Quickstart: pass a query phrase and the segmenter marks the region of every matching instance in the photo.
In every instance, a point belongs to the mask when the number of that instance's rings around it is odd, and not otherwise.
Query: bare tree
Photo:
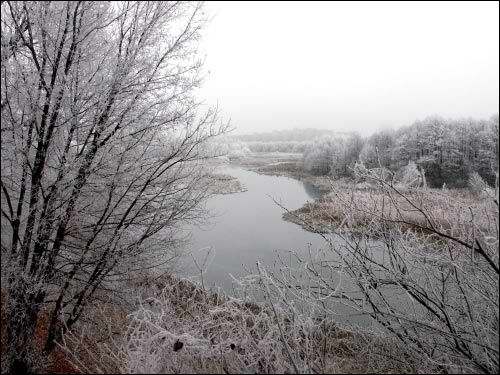
[[[110,289],[122,277],[129,277],[133,271],[165,262],[168,250],[175,242],[175,229],[181,222],[200,219],[202,212],[200,204],[207,196],[204,161],[214,155],[206,141],[226,131],[228,126],[219,123],[216,109],[203,111],[192,92],[201,83],[200,72],[202,62],[197,58],[196,43],[205,20],[201,3],[165,2],[2,2],[2,48],[2,59],[1,78],[2,110],[1,114],[2,154],[1,184],[3,285],[7,290],[8,368],[32,366],[27,359],[31,349],[29,344],[42,309],[50,315],[45,350],[50,352],[59,334],[73,325],[81,316],[85,307],[101,288]]]
[[[370,181],[374,189],[369,191],[339,189],[332,183],[332,197],[337,210],[325,208],[324,217],[330,214],[334,236],[323,235],[328,242],[328,251],[307,258],[296,254],[301,272],[295,272],[282,261],[282,270],[272,275],[276,284],[295,298],[323,307],[325,314],[335,315],[340,303],[352,312],[371,318],[382,331],[395,337],[427,367],[439,371],[497,373],[499,365],[499,253],[498,190],[494,191],[476,173],[471,182],[478,197],[472,197],[470,192],[452,192],[418,188],[402,187],[381,175],[380,168],[371,171],[358,164],[355,172],[358,178]],[[315,223],[303,223],[314,231]]]

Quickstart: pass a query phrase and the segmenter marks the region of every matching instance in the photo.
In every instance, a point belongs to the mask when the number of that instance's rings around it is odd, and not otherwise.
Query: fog
[[[500,189],[498,3],[225,3],[189,1],[0,1],[0,217],[0,342],[0,374],[75,373],[225,373],[229,374],[272,373],[500,373],[499,338],[499,193]]]
[[[439,3],[252,3],[207,2],[205,11],[212,20],[204,32],[200,47],[206,55],[206,80],[199,94],[209,104],[218,104],[223,116],[230,119],[238,134],[299,127],[307,127],[337,130],[357,130],[366,135],[385,127],[401,127],[428,116],[487,118],[498,111],[499,93],[499,7],[497,2]]]

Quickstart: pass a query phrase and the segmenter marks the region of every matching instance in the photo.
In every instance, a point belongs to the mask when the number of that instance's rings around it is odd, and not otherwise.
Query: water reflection
[[[301,182],[290,178],[262,175],[236,167],[226,167],[219,171],[237,177],[248,190],[242,193],[214,196],[206,205],[213,215],[212,221],[205,226],[185,228],[192,233],[191,243],[179,273],[200,282],[200,269],[204,269],[203,278],[204,286],[216,289],[220,288],[229,293],[233,293],[234,279],[248,275],[248,270],[257,274],[256,261],[270,271],[278,269],[277,258],[289,259],[291,250],[303,259],[319,258],[333,260],[337,258],[329,249],[325,239],[317,234],[305,231],[300,226],[283,220],[282,215],[285,211],[280,205],[290,210],[302,207],[304,203],[320,196],[319,190],[310,184]],[[331,301],[337,314],[335,319],[365,324],[367,320],[360,317],[353,317],[353,311],[335,301]],[[340,287],[353,290],[353,283],[344,277],[340,280],[338,275],[329,275],[333,284],[341,283]],[[296,276],[296,283],[307,282],[300,280],[303,275],[300,271]]]
[[[322,193],[320,189],[316,186],[308,182],[302,181],[303,184],[305,192],[307,193],[309,197],[313,199],[317,199],[321,197],[322,195]]]
[[[253,268],[258,260],[265,266],[272,266],[276,257],[275,252],[285,253],[290,250],[307,254],[309,247],[313,252],[326,246],[324,240],[316,234],[305,231],[298,225],[284,221],[281,216],[285,211],[279,205],[291,210],[299,208],[307,201],[312,201],[319,193],[314,187],[290,178],[262,175],[236,167],[226,167],[219,171],[237,177],[248,190],[240,193],[216,196],[207,202],[207,207],[214,216],[206,226],[186,228],[193,233],[190,248],[193,255],[186,258],[184,275],[195,275],[198,271],[193,258],[199,266],[205,262],[210,265],[204,276],[206,284],[220,287],[227,291],[231,291],[233,280],[230,275],[237,277],[246,274],[243,267]],[[207,259],[208,249],[212,250]]]

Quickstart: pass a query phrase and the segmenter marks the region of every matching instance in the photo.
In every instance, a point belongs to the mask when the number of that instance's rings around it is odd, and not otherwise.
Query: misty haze
[[[261,2],[75,1],[41,2],[1,1],[1,373],[499,373],[499,2]]]

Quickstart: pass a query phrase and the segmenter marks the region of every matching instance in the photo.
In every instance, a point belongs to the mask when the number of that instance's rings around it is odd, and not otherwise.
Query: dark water
[[[290,210],[299,209],[306,201],[312,201],[320,194],[317,188],[290,178],[262,175],[237,167],[230,166],[221,168],[219,172],[236,176],[248,191],[238,193],[214,196],[206,206],[214,216],[207,225],[200,227],[192,227],[192,237],[189,248],[192,255],[186,256],[184,262],[185,266],[184,275],[194,275],[198,273],[193,257],[200,267],[204,263],[208,249],[212,249],[207,261],[209,264],[204,273],[203,280],[206,286],[217,286],[229,292],[232,288],[232,276],[238,277],[246,274],[245,267],[254,269],[257,261],[266,267],[271,267],[275,261],[277,252],[285,256],[289,250],[301,253],[317,250],[326,246],[323,238],[316,234],[305,231],[300,226],[283,220],[281,215],[286,211],[277,204],[273,200]]]
[[[214,216],[209,224],[202,227],[194,227],[186,228],[192,235],[186,254],[178,265],[178,273],[214,290],[220,289],[231,295],[236,284],[231,276],[235,278],[258,273],[256,265],[257,260],[269,273],[279,269],[278,255],[298,271],[288,280],[306,286],[308,279],[298,280],[307,274],[301,270],[305,266],[292,261],[291,251],[307,261],[326,259],[333,261],[339,260],[324,238],[317,234],[306,231],[298,225],[283,220],[282,215],[285,211],[280,205],[290,210],[298,209],[308,201],[312,201],[321,194],[315,187],[290,178],[262,175],[237,167],[227,166],[218,171],[237,177],[247,190],[239,193],[215,196],[208,202],[207,207]],[[373,324],[369,318],[336,299],[329,298],[327,303],[336,321],[354,324],[368,325]],[[360,296],[358,288],[353,280],[336,272],[329,272],[325,276],[330,280],[333,287],[354,297]],[[383,245],[374,240],[369,246],[380,262],[384,262]],[[335,247],[342,244],[341,240],[332,235],[329,239]],[[400,298],[389,290],[386,295],[392,300]],[[203,277],[200,277],[200,269],[203,269]],[[273,199],[281,204],[276,204]]]
[[[185,229],[193,234],[186,255],[178,265],[178,273],[213,290],[221,289],[228,294],[233,294],[237,284],[231,276],[238,278],[251,274],[258,274],[256,264],[257,260],[268,272],[273,272],[279,276],[280,262],[276,262],[278,255],[295,270],[292,277],[286,270],[286,281],[298,285],[313,285],[304,269],[304,264],[293,261],[294,257],[289,254],[293,252],[310,264],[327,260],[329,264],[339,264],[339,257],[329,246],[342,250],[344,242],[334,235],[329,236],[330,244],[320,235],[303,230],[300,226],[283,220],[282,215],[285,211],[280,205],[292,211],[320,196],[320,192],[314,187],[290,178],[261,175],[235,166],[227,166],[218,171],[236,177],[247,188],[246,192],[215,196],[208,203],[207,207],[214,215],[210,224],[203,227],[192,227]],[[325,311],[337,323],[376,327],[383,329],[367,315],[350,304],[330,296],[315,300],[328,310],[319,310],[321,315]],[[331,288],[329,293],[335,289],[361,301],[363,309],[370,309],[364,303],[356,282],[344,273],[327,269],[327,274],[323,274]],[[404,314],[421,314],[407,294],[390,288],[383,291],[384,297],[394,306],[399,306]],[[377,261],[383,263],[387,262],[383,244],[375,240],[363,244]],[[293,300],[294,307],[305,310],[313,306],[310,299],[303,300],[288,296],[287,301]],[[252,300],[256,301],[263,300],[263,296],[254,294]],[[203,268],[203,277],[200,277],[199,268]],[[273,199],[281,204],[276,204]]]

